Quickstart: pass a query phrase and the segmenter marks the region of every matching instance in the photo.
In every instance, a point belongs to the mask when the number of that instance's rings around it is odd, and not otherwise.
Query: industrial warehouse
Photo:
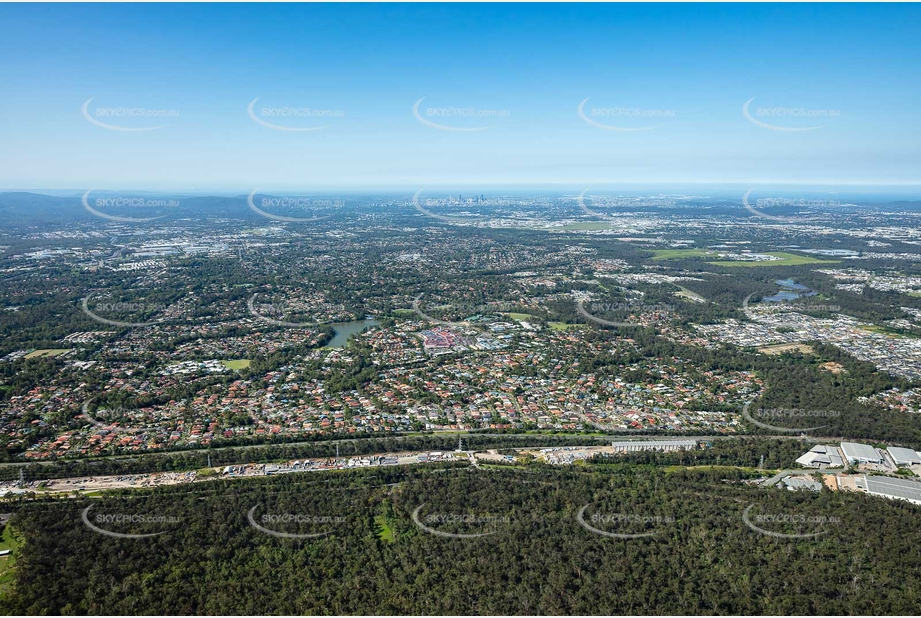
[[[884,450],[860,443],[842,442],[838,447],[830,445],[816,445],[795,461],[803,467],[829,471],[821,477],[825,485],[831,490],[855,491],[877,496],[908,501],[917,504],[921,504],[921,482],[881,474],[904,474],[910,471],[921,476],[921,454],[911,449],[899,447],[889,447]],[[805,489],[819,492],[821,485],[816,481],[800,476],[784,478],[784,485],[790,490]],[[834,474],[850,466],[871,474]]]
[[[899,466],[908,466],[921,464],[921,454],[911,449],[898,447],[889,447],[887,451],[894,462]]]
[[[879,476],[864,476],[856,480],[857,488],[862,490],[869,494],[894,499],[906,500],[914,504],[921,504],[921,483],[910,480]]]
[[[805,467],[816,468],[823,468],[827,467],[834,468],[838,468],[843,467],[843,458],[837,447],[831,446],[816,445],[808,452],[796,460],[797,463]]]
[[[868,464],[866,463],[880,464],[884,462],[885,458],[881,451],[871,446],[863,444],[850,442],[842,442],[840,448],[849,464]]]
[[[612,442],[612,448],[615,453],[622,452],[634,452],[652,450],[670,452],[668,451],[687,450],[699,448],[696,440],[649,440],[647,441],[634,441]]]
[[[847,465],[852,466],[863,466],[869,470],[883,472],[894,472],[899,468],[915,466],[921,466],[921,454],[911,449],[899,447],[888,447],[885,451],[866,444],[847,442],[842,442],[839,447],[828,445],[816,445],[795,461],[806,468],[826,469],[842,468]]]

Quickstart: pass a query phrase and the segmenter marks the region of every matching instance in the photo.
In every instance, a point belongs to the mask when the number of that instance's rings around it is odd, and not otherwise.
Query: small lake
[[[775,283],[781,287],[796,290],[807,292],[810,291],[808,287],[804,285],[797,283],[791,279],[785,280],[777,280]]]
[[[780,302],[796,300],[800,297],[800,294],[794,292],[786,291],[782,291],[774,295],[765,297],[761,300],[768,302]]]
[[[379,325],[379,321],[372,319],[365,319],[348,322],[328,324],[335,329],[335,336],[327,343],[327,347],[336,348],[341,348],[345,346],[349,338],[353,335],[359,333],[366,328]]]
[[[795,300],[801,297],[805,297],[814,296],[816,293],[807,287],[792,280],[792,279],[780,280],[774,282],[782,288],[778,293],[772,296],[763,297],[761,301],[772,302],[782,302]]]

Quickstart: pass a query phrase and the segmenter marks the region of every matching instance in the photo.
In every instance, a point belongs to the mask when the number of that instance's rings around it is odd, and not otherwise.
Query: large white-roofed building
[[[790,490],[808,490],[817,492],[821,491],[822,483],[810,478],[803,476],[789,476],[782,480],[783,484]]]
[[[908,466],[917,464],[921,464],[921,454],[911,449],[898,447],[888,447],[887,451],[897,466]]]
[[[883,463],[884,458],[881,452],[877,449],[869,445],[857,443],[845,442],[841,442],[841,450],[849,464],[870,463],[876,464]]]
[[[795,461],[804,467],[817,468],[835,468],[844,466],[844,461],[838,448],[834,446],[817,445]]]
[[[864,490],[869,494],[895,499],[905,500],[915,504],[921,504],[921,483],[914,481],[883,476],[865,476],[856,480],[856,485],[858,489]]]
[[[695,440],[641,440],[618,442],[612,442],[612,447],[615,452],[631,452],[651,450],[662,451],[666,451],[689,450],[698,448],[698,442]]]

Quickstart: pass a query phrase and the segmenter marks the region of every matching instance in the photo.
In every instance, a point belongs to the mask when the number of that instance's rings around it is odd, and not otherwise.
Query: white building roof
[[[850,461],[858,460],[875,461],[881,461],[882,457],[878,450],[869,445],[857,443],[845,442],[841,442],[841,448],[846,458]]]
[[[823,466],[834,467],[841,467],[844,465],[840,454],[837,448],[833,446],[816,445],[808,452],[796,460],[797,463],[807,467],[819,467]]]
[[[796,490],[802,489],[814,491],[820,491],[822,486],[821,484],[813,479],[800,477],[788,477],[782,480],[787,487],[787,489]]]
[[[691,449],[697,448],[698,444],[696,440],[640,440],[617,442],[612,442],[612,447],[616,448],[635,447],[642,447],[648,449],[668,447],[677,447]]]
[[[887,450],[897,464],[904,464],[921,463],[921,455],[912,449],[897,447],[889,447]]]
[[[865,482],[868,493],[892,498],[896,498],[910,501],[921,505],[921,483],[913,481],[880,476],[867,476]]]
[[[797,459],[796,458],[796,463],[805,466],[814,466],[819,465],[814,461],[819,455],[813,452],[814,451],[810,451],[805,454]]]

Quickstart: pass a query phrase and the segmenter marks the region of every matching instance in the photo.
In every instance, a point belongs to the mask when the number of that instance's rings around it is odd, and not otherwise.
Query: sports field
[[[708,264],[731,267],[757,267],[780,266],[791,266],[807,264],[830,264],[839,263],[839,260],[821,260],[811,257],[782,252],[765,252],[764,255],[770,255],[781,259],[766,261],[746,261],[726,260],[722,261],[708,262]]]
[[[46,356],[57,356],[66,353],[70,351],[70,349],[43,349],[39,350],[36,350],[26,355],[25,358],[28,359]]]
[[[242,359],[238,360],[225,360],[221,362],[226,367],[230,369],[236,370],[245,369],[249,367],[251,362],[249,359]]]

